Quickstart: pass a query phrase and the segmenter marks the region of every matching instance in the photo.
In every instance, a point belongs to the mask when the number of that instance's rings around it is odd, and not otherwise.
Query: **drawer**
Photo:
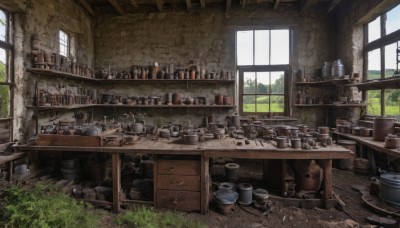
[[[177,190],[190,191],[200,191],[200,177],[198,176],[191,176],[171,175],[157,175],[156,188],[159,189]]]
[[[200,204],[201,206],[200,200],[201,202],[200,192],[182,191],[159,190],[157,190],[156,208],[157,207],[171,209],[182,211],[200,211]]]
[[[200,175],[200,171],[201,167],[199,161],[191,160],[157,160],[157,172],[158,174],[179,175],[186,175],[191,176]]]

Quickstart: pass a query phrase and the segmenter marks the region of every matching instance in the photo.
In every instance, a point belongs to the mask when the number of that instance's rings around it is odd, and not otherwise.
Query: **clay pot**
[[[140,133],[144,131],[144,127],[142,123],[132,123],[130,127],[132,131],[136,133]]]
[[[372,129],[370,128],[360,128],[360,136],[365,137],[370,137],[371,135]]]
[[[395,149],[399,147],[400,145],[400,138],[396,138],[398,137],[395,135],[389,134],[389,135],[385,137],[385,140],[384,147],[390,149]]]
[[[291,147],[295,149],[300,149],[301,147],[301,139],[299,138],[291,138]]]
[[[373,124],[373,139],[377,141],[384,141],[386,136],[389,134],[393,133],[394,127],[395,118],[381,117],[376,117]]]
[[[313,191],[315,192],[319,190],[321,186],[322,179],[322,175],[323,173],[321,167],[313,160],[294,160],[294,167],[296,178],[296,183],[300,192],[301,190],[306,191]]]
[[[199,138],[200,137],[196,134],[191,134],[189,135],[184,135],[184,143],[187,144],[192,145],[197,143]]]
[[[360,135],[360,127],[356,126],[355,126],[351,128],[351,133],[354,135]]]
[[[185,104],[186,103],[188,105],[192,105],[194,102],[194,98],[190,97],[187,97],[186,100]]]
[[[181,104],[181,94],[179,93],[174,93],[172,96],[172,104],[177,105],[177,104]]]
[[[223,104],[226,105],[233,105],[233,97],[231,96],[224,96],[223,99]]]
[[[286,148],[287,146],[287,137],[285,136],[279,136],[277,137],[276,138],[277,148]]]
[[[215,104],[218,105],[223,105],[224,103],[224,98],[222,94],[219,94],[215,95]]]
[[[318,132],[321,134],[329,134],[329,127],[324,126],[322,127],[318,127]]]

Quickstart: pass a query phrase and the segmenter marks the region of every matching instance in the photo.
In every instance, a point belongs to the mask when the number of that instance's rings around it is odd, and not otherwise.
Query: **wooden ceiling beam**
[[[76,2],[78,2],[92,17],[94,14],[94,12],[90,4],[85,0],[76,0]]]
[[[315,4],[318,3],[319,0],[300,0],[298,3],[298,11],[301,13],[307,10],[310,6]]]
[[[192,1],[193,0],[186,0],[186,3],[188,11],[191,12],[193,8]]]
[[[328,8],[328,13],[330,13],[340,4],[342,0],[332,0]]]
[[[225,16],[226,18],[230,18],[231,11],[232,1],[233,0],[226,0],[226,9]]]
[[[156,2],[157,7],[160,12],[164,11],[163,10],[164,0],[155,0]]]
[[[120,15],[124,15],[125,13],[123,9],[117,0],[108,0],[108,1]]]
[[[205,1],[207,0],[200,0],[200,5],[202,9],[205,9]]]
[[[273,9],[276,10],[278,9],[280,2],[280,0],[275,0]]]

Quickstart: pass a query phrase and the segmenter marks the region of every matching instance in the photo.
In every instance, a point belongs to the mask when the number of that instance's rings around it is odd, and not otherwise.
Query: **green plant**
[[[98,227],[98,215],[88,211],[85,207],[84,203],[75,200],[60,192],[54,188],[46,188],[42,186],[37,186],[28,189],[24,189],[13,186],[5,190],[5,205],[3,209],[2,218],[0,224],[1,227],[80,227]]]
[[[114,222],[117,225],[127,225],[131,227],[150,228],[164,227],[185,228],[195,228],[206,227],[197,221],[191,220],[178,213],[166,211],[167,212],[155,212],[152,208],[141,206],[143,207],[139,207],[134,211],[126,211],[117,216]]]

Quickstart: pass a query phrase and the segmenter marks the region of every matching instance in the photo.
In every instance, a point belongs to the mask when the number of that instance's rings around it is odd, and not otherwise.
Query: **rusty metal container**
[[[393,133],[394,127],[395,118],[383,117],[378,117],[374,119],[373,128],[373,139],[376,141],[384,141],[386,136],[389,134]]]

